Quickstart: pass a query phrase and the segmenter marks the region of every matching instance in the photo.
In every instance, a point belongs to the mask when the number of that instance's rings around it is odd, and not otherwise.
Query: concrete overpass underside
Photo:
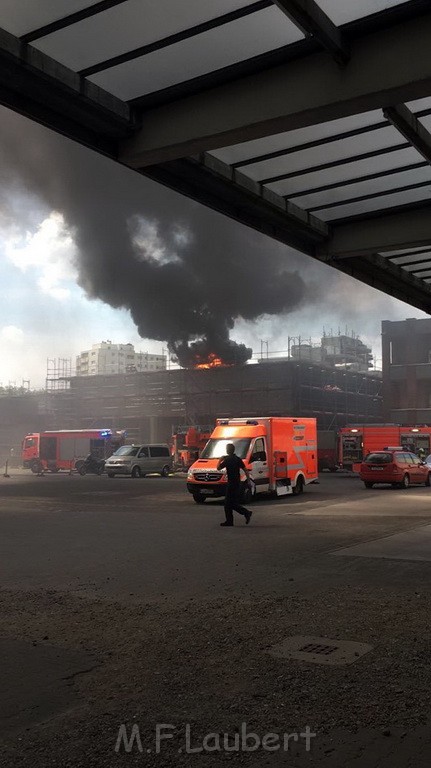
[[[429,0],[317,0],[221,0],[214,2],[166,0],[69,0],[67,16],[62,3],[46,0],[30,5],[4,0],[0,8],[0,103],[155,180],[426,312],[431,309],[431,10]]]

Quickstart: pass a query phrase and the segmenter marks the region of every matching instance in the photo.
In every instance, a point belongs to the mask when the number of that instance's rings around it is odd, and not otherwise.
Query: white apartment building
[[[108,340],[92,345],[91,350],[81,352],[76,359],[76,376],[106,375],[132,373],[146,371],[164,370],[167,366],[167,356],[135,351],[133,344],[114,344]]]

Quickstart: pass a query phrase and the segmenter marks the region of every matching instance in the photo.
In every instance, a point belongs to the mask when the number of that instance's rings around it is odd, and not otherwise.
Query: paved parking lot
[[[231,530],[218,527],[224,513],[220,501],[197,506],[186,492],[184,477],[132,479],[59,475],[37,477],[13,470],[11,478],[0,478],[0,557],[2,578],[0,635],[1,689],[8,692],[0,706],[1,766],[44,766],[212,765],[235,759],[242,764],[362,766],[420,766],[430,759],[428,727],[430,708],[429,634],[431,557],[431,490],[425,488],[365,490],[357,477],[324,475],[300,497],[256,500],[250,527],[239,517]],[[368,644],[372,649],[351,664],[338,666],[272,656],[271,648],[294,636],[321,638],[327,650],[343,640]],[[281,740],[279,748],[235,749],[235,733],[242,738],[243,723],[258,735],[292,733],[287,756]],[[229,733],[231,753],[210,739],[203,750],[190,753],[186,736],[201,746],[206,733]],[[126,752],[122,736],[115,752],[121,725],[129,736],[134,723],[140,734]],[[161,743],[159,754],[154,740],[158,722],[174,726]],[[308,725],[314,734],[309,753],[300,735]]]

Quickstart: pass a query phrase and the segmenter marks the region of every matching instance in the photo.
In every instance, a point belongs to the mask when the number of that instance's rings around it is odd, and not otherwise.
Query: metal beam
[[[352,62],[340,72],[325,53],[316,53],[189,97],[145,111],[142,128],[133,139],[124,143],[120,153],[121,161],[135,169],[212,149],[343,117],[401,102],[428,96],[431,91],[431,11],[401,24],[371,33],[352,41]]]
[[[425,263],[430,265],[431,261],[431,255],[430,255],[425,259],[421,259],[417,261],[408,261],[410,262],[397,263],[397,267],[398,266],[405,268],[407,267],[420,265]],[[415,273],[415,270],[412,270],[412,273]],[[394,259],[389,259],[390,261]],[[384,257],[387,258],[389,257]]]
[[[413,250],[408,249],[407,251],[402,252],[398,252],[394,255],[387,255],[386,258],[390,260],[409,257],[417,255],[422,255],[426,254],[430,252],[431,254],[431,245],[429,248],[423,247],[421,249]],[[420,263],[413,260],[413,262],[406,262],[401,266],[405,266],[411,263]]]
[[[395,106],[385,108],[383,111],[385,117],[409,142],[428,162],[431,162],[431,134],[420,122],[418,118],[411,112],[405,104],[399,104]]]
[[[354,221],[336,223],[331,225],[331,235],[327,242],[319,249],[319,256],[324,260],[341,260],[382,252],[431,246],[431,204],[413,207],[407,206],[402,208],[376,212],[372,215],[357,217]]]
[[[328,169],[350,164],[367,159],[369,159],[409,148],[411,146],[407,141],[399,144],[346,157],[336,160],[323,163],[313,166],[306,167],[298,170],[261,179],[258,180],[260,184],[265,185],[298,177]]]
[[[78,75],[41,52],[30,46],[22,44],[21,40],[0,29],[0,103],[5,106],[102,153],[115,157],[117,156],[118,139],[131,135],[136,127],[129,105],[95,85],[82,79]]]
[[[95,15],[101,13],[127,1],[128,0],[101,0],[91,6],[63,17],[36,29],[21,36],[20,40],[24,43],[30,43],[41,38],[79,22]]]
[[[305,35],[311,34],[325,49],[329,51],[335,60],[341,65],[345,65],[349,61],[350,55],[350,51],[349,46],[341,31],[332,21],[314,0],[272,0],[291,20],[296,25],[302,30]]]
[[[133,98],[128,102],[131,106],[139,111],[144,111],[201,93],[237,80],[242,78],[251,76],[276,66],[319,51],[319,44],[310,36],[255,56],[197,76]]]
[[[275,194],[261,188],[259,184],[211,156],[205,154],[196,158],[177,161],[145,169],[143,173],[153,179],[232,218],[290,246],[310,255],[314,254],[316,244],[320,244],[328,237],[329,231],[325,223]]]
[[[430,273],[431,271],[431,266],[426,267],[428,268],[423,268],[419,270],[410,270],[409,273],[414,275],[418,275],[425,273]],[[424,274],[424,277],[428,277],[431,276],[431,275],[426,275]]]
[[[294,199],[322,192],[358,184],[365,181],[379,179],[380,179],[391,175],[429,166],[427,162],[422,161],[417,163],[400,166],[384,171],[377,172],[356,177],[341,181],[291,193],[283,197]]]
[[[232,166],[236,168],[241,168],[292,154],[298,152],[350,138],[379,130],[388,126],[388,121],[380,121],[380,122],[354,129],[327,136],[307,142],[249,158],[233,163]]]
[[[359,256],[355,256],[347,260],[327,259],[326,263],[372,287],[431,314],[431,286],[423,280],[418,278],[389,261],[378,253]]]
[[[154,92],[133,98],[130,103],[139,109],[147,109],[161,104],[178,100],[253,74],[297,58],[301,58],[319,51],[321,47],[316,39],[310,36],[303,39],[253,57],[198,76]],[[408,0],[398,5],[392,6],[367,16],[355,19],[341,27],[344,36],[350,41],[363,37],[370,32],[374,33],[397,24],[404,23],[421,14],[429,12],[429,0]]]
[[[419,189],[431,186],[431,178],[430,180],[396,187],[392,187],[378,192],[370,193],[328,203],[318,205],[310,207],[306,206],[307,210],[311,213],[321,210],[328,210],[359,202],[368,201],[401,193],[401,192],[410,191],[415,189]]]
[[[132,50],[100,62],[83,69],[78,73],[86,78],[100,72],[120,65],[124,63],[147,55],[204,33],[266,9],[272,5],[272,0],[256,0],[258,1],[246,6],[208,20],[199,24]]]
[[[357,41],[355,65],[339,72],[325,54],[314,54],[306,61],[291,62],[292,74],[283,66],[223,88],[223,94],[216,88],[212,93],[202,94],[202,103],[194,104],[196,97],[170,106],[174,113],[178,107],[178,126],[165,124],[162,147],[172,129],[181,132],[196,123],[199,132],[186,139],[187,147],[196,137],[206,145],[214,140],[221,141],[240,130],[272,132],[276,126],[316,122],[325,115],[335,116],[372,108],[397,93],[398,99],[414,98],[431,93],[431,55],[428,44],[428,34],[431,30],[431,12],[424,15],[419,26],[404,24]],[[401,268],[376,255],[376,251],[427,246],[431,245],[431,205],[336,224],[330,228],[322,221],[207,154],[188,160],[179,160],[141,169],[143,173],[249,226],[401,299],[429,312],[431,288]],[[0,103],[117,160],[127,162],[124,154],[118,155],[118,144],[137,129],[129,106],[10,34],[0,31]],[[159,109],[145,115],[145,122],[153,129],[163,110]],[[186,147],[175,134],[175,153]],[[418,56],[408,58],[406,38]],[[260,89],[265,83],[269,88],[267,104]],[[295,95],[292,89],[302,82],[304,91]],[[201,107],[210,104],[210,114],[200,112]],[[184,108],[188,111],[188,123],[184,122]],[[224,102],[216,103],[221,94],[226,98]],[[280,104],[274,103],[277,96],[282,96]],[[330,90],[321,92],[325,82]],[[287,76],[288,81],[284,88],[282,79]],[[142,168],[130,161],[130,167]],[[189,112],[195,104],[196,114]]]

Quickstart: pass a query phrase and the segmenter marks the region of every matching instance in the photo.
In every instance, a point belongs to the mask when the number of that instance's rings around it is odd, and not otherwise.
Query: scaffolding
[[[70,388],[70,382],[73,375],[72,368],[72,358],[48,358],[47,361],[46,386],[46,392],[51,393],[61,391]]]
[[[335,429],[351,422],[371,423],[382,420],[381,379],[370,374],[341,370],[303,361],[290,360],[283,362],[268,359],[260,364],[202,370],[180,369],[121,375],[78,377],[72,378],[70,389],[51,392],[51,404],[56,410],[55,422],[62,428],[89,428],[102,425],[112,429],[126,429],[129,441],[164,440],[170,437],[174,426],[180,424],[194,425],[214,423],[215,417],[280,415],[316,416],[320,429]]]
[[[299,415],[316,417],[320,428],[330,430],[337,429],[353,421],[360,423],[377,423],[381,417],[383,395],[381,378],[362,371],[352,371],[297,363],[296,368],[296,375],[295,390],[297,397],[297,411]]]
[[[71,381],[73,377],[72,362],[71,358],[47,358],[45,393],[44,401],[40,408],[40,412],[52,419],[51,428],[66,428],[70,425],[62,422],[73,417],[73,405],[71,395]],[[62,420],[57,423],[57,417],[59,413]]]
[[[31,389],[30,386],[30,379],[22,379],[21,384],[19,384],[15,381],[8,380],[7,386],[2,383],[4,382],[0,382],[0,397],[11,396],[19,396],[30,393]]]

